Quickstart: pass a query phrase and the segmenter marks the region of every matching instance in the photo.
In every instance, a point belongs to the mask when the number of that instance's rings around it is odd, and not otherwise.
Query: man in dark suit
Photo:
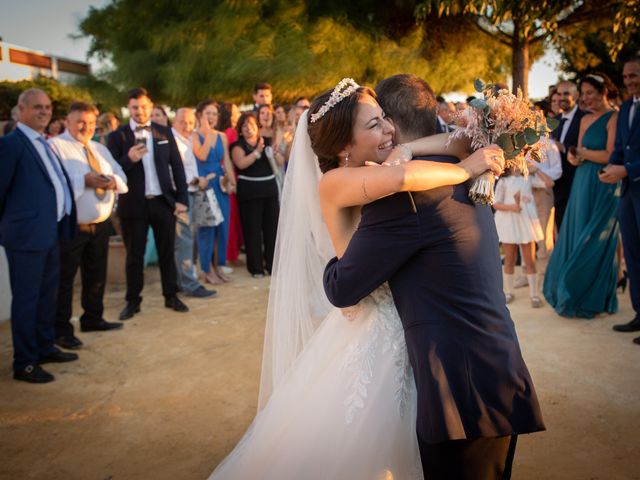
[[[126,262],[126,274],[127,280],[126,305],[120,314],[120,320],[127,320],[140,311],[142,298],[144,258],[148,228],[152,227],[157,247],[165,307],[184,313],[189,309],[177,296],[177,275],[174,257],[176,215],[187,211],[188,200],[184,169],[176,143],[170,128],[149,121],[153,105],[146,90],[142,88],[135,88],[128,93],[128,107],[131,117],[129,122],[110,134],[108,138],[108,149],[127,175],[128,193],[121,195],[118,204],[118,214],[120,218],[127,255]]]
[[[623,75],[624,84],[632,98],[623,103],[618,116],[615,146],[608,165],[600,175],[600,180],[606,183],[616,183],[622,179],[622,192],[618,211],[618,215],[630,285],[630,294],[635,316],[629,323],[613,326],[614,330],[624,332],[640,331],[640,57],[633,57],[624,64]],[[640,344],[640,336],[633,340],[635,344]]]
[[[58,239],[71,239],[75,231],[76,219],[75,207],[69,179],[59,159],[47,143],[43,133],[51,118],[52,110],[51,101],[42,90],[30,89],[21,93],[18,101],[19,119],[16,130],[7,136],[0,138],[0,244],[4,245],[8,263],[12,294],[11,319],[14,354],[13,370],[15,379],[33,383],[46,383],[54,380],[54,376],[43,369],[41,364],[77,361],[77,354],[63,352],[54,347],[56,301],[60,267]]]
[[[325,269],[324,284],[329,301],[340,308],[353,305],[388,280],[405,332],[405,337],[418,391],[417,432],[425,479],[509,479],[517,434],[543,430],[544,426],[532,382],[521,354],[514,327],[505,303],[497,235],[490,206],[470,203],[467,187],[459,185],[414,194],[415,212],[406,193],[391,195],[363,207],[361,222],[342,258],[331,260]],[[397,75],[381,82],[376,89],[382,107],[396,127],[396,141],[400,143],[435,133],[435,99],[427,82],[412,75]],[[433,161],[458,162],[453,157],[427,157]]]
[[[555,183],[553,187],[556,226],[559,231],[567,205],[576,168],[566,159],[569,148],[577,146],[581,119],[585,112],[579,109],[577,102],[579,95],[577,87],[573,82],[567,81],[558,82],[556,94],[560,95],[560,105],[563,113],[557,117],[560,123],[552,133],[552,137],[557,143],[561,154],[562,170],[562,176]]]

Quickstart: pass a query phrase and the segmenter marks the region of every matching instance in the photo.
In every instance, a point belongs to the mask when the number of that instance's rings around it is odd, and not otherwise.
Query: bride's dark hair
[[[338,153],[352,141],[353,127],[356,117],[356,109],[359,101],[363,96],[368,95],[376,99],[376,94],[370,87],[359,87],[355,92],[331,108],[319,119],[311,124],[310,119],[313,114],[318,112],[329,99],[334,89],[328,90],[315,98],[309,110],[308,123],[308,131],[313,151],[318,157],[320,170],[324,173],[339,166],[339,160]]]

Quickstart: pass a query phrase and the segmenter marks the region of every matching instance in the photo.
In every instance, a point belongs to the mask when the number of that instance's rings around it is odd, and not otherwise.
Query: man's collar
[[[145,125],[139,124],[134,120],[131,118],[130,117],[129,125],[132,131],[135,132],[137,127],[142,126],[146,127],[150,127],[151,125],[151,121],[148,121]]]
[[[40,137],[44,137],[43,133],[38,132],[25,124],[21,122],[17,122],[17,128],[19,128],[30,140],[34,140]]]
[[[171,127],[171,129],[175,137],[182,139],[185,143],[189,143],[190,141],[189,137],[183,135],[173,127]]]
[[[568,112],[564,113],[563,111],[562,116],[562,117],[568,119],[572,118],[575,114],[578,108],[578,104],[576,103],[572,109]]]

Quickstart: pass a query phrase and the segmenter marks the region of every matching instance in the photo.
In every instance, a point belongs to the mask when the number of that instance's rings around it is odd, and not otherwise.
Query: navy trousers
[[[629,288],[632,305],[636,313],[636,316],[640,315],[640,198],[634,198],[633,194],[638,192],[629,191],[621,198],[618,211],[618,216],[624,249],[624,253],[629,280]]]
[[[56,306],[59,280],[60,260],[58,242],[50,250],[36,251],[21,251],[9,249],[5,250],[9,267],[9,272],[12,295],[11,316],[12,334],[14,350],[14,359],[13,366],[14,370],[22,370],[29,365],[37,365],[41,357],[50,354],[54,351],[54,341]]]

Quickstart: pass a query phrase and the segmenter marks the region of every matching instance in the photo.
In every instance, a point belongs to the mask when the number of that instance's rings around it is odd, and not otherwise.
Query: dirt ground
[[[204,479],[236,443],[250,423],[256,409],[263,331],[269,279],[254,280],[241,268],[237,268],[232,283],[220,286],[218,299],[185,299],[191,312],[181,315],[163,307],[157,270],[148,269],[141,314],[126,322],[124,330],[77,335],[86,343],[77,362],[45,366],[56,375],[55,383],[34,385],[14,381],[11,376],[11,343],[9,322],[0,324],[0,479]],[[548,306],[538,310],[530,310],[525,290],[518,290],[518,297],[511,309],[524,353],[540,397],[548,431],[519,439],[513,477],[517,480],[560,479],[608,480],[621,479],[640,479],[640,347],[631,343],[634,335],[612,332],[611,325],[631,319],[632,313],[627,294],[621,295],[620,313],[588,321],[559,318]],[[105,319],[114,320],[123,306],[123,286],[112,286],[107,292]]]

